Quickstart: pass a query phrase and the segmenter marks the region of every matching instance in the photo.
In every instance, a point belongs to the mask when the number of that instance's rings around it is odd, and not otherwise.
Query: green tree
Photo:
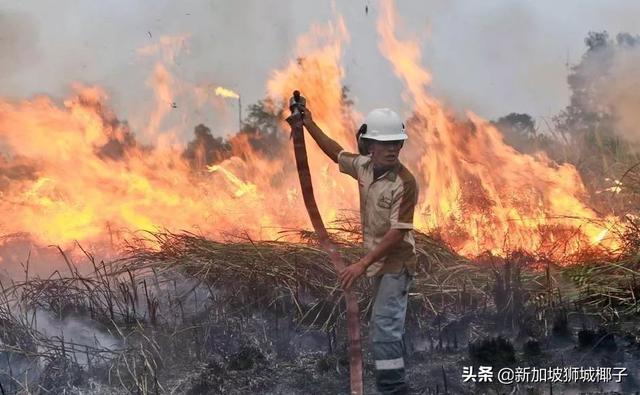
[[[534,153],[540,151],[548,151],[551,145],[551,139],[546,135],[539,133],[534,119],[528,114],[524,113],[511,113],[492,122],[504,136],[505,142],[523,153]]]
[[[183,157],[188,160],[191,165],[194,169],[202,169],[206,166],[220,161],[228,157],[231,152],[231,147],[228,141],[220,137],[214,137],[211,132],[210,128],[202,124],[198,124],[194,129],[195,138],[188,143],[187,147],[183,153]]]

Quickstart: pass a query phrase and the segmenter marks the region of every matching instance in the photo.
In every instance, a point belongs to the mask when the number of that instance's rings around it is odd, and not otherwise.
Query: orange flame
[[[98,87],[74,86],[75,95],[60,105],[45,96],[19,102],[0,99],[0,145],[8,154],[0,159],[0,234],[27,233],[39,243],[67,245],[75,240],[85,243],[102,243],[107,240],[106,229],[119,231],[152,230],[162,227],[174,230],[195,230],[219,239],[232,232],[245,231],[255,239],[277,238],[283,228],[308,228],[308,219],[300,194],[291,147],[278,147],[279,157],[270,157],[253,149],[246,135],[240,134],[231,139],[233,157],[208,167],[209,172],[195,172],[181,155],[183,147],[174,140],[175,127],[162,129],[179,83],[166,66],[186,44],[184,35],[141,50],[141,54],[163,53],[164,61],[156,64],[149,84],[155,93],[156,107],[143,134],[154,140],[154,149],[129,142],[130,130],[109,111],[107,94]],[[382,1],[378,28],[381,50],[407,88],[403,96],[413,107],[413,115],[407,123],[410,137],[402,158],[418,179],[421,193],[415,221],[419,230],[438,230],[444,239],[462,253],[472,255],[488,250],[499,253],[516,248],[552,253],[569,253],[596,242],[614,249],[615,243],[605,237],[616,219],[599,217],[588,207],[582,182],[574,166],[554,164],[543,155],[522,155],[504,143],[497,130],[471,112],[468,121],[458,121],[435,99],[425,93],[432,76],[420,65],[420,50],[416,42],[396,38],[396,17],[392,1]],[[298,39],[294,58],[284,69],[274,71],[266,87],[275,104],[283,105],[294,88],[306,95],[317,122],[327,133],[348,148],[354,150],[354,129],[362,116],[350,108],[343,98],[342,44],[350,39],[343,19],[338,15],[334,23],[311,27],[311,31]],[[328,222],[338,217],[338,210],[357,210],[357,189],[353,180],[342,174],[310,141],[309,157],[321,213]],[[203,102],[202,83],[190,89],[198,104]],[[570,241],[558,252],[555,242],[564,237]],[[18,173],[9,171],[18,165],[23,171]],[[222,95],[236,94],[219,88]]]
[[[227,89],[223,87],[216,87],[215,92],[216,95],[221,97],[239,99],[239,94],[231,90]]]
[[[417,170],[428,183],[422,190],[420,212],[427,214],[420,217],[419,226],[426,228],[440,228],[446,238],[462,253],[473,254],[486,250],[501,253],[506,249],[521,248],[537,251],[551,245],[556,237],[567,230],[579,227],[578,233],[564,244],[562,253],[571,253],[586,245],[601,242],[608,229],[617,222],[613,217],[601,219],[585,204],[586,192],[577,170],[569,164],[556,165],[543,154],[537,156],[523,155],[504,143],[503,138],[495,128],[471,112],[467,114],[469,121],[464,123],[455,120],[439,102],[425,92],[432,78],[420,65],[420,52],[417,42],[397,39],[394,26],[398,20],[391,0],[381,1],[381,13],[378,22],[381,52],[393,64],[395,73],[405,84],[404,99],[414,104],[414,115],[409,128],[413,135],[413,140],[424,141],[424,144],[409,144],[410,163],[418,163]],[[609,247],[615,247],[615,242],[609,241]]]

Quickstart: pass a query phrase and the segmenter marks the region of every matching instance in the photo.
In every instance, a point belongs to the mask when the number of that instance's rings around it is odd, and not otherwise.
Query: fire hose
[[[291,127],[291,134],[293,141],[296,165],[300,181],[303,198],[306,208],[321,247],[328,255],[336,271],[340,272],[345,268],[346,264],[338,252],[336,245],[331,241],[320,214],[315,199],[306,150],[303,127],[304,108],[306,104],[305,98],[296,90],[289,102],[291,114],[286,120]],[[346,307],[347,326],[349,343],[350,377],[351,395],[362,395],[363,391],[362,370],[362,353],[360,331],[359,309],[354,293],[348,290],[344,290],[344,296]]]

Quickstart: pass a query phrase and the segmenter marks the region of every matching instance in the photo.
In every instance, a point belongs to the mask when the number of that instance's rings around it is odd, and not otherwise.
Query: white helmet
[[[405,132],[405,127],[398,114],[387,108],[373,109],[367,116],[365,121],[366,127],[366,132],[362,133],[359,137],[373,140],[382,141],[407,140],[408,136]]]

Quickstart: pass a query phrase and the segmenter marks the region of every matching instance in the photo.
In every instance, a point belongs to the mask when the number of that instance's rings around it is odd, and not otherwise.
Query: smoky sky
[[[333,20],[336,11],[344,16],[350,39],[343,49],[344,83],[350,87],[358,111],[365,113],[373,107],[388,106],[407,113],[411,108],[401,100],[402,87],[379,50],[376,30],[377,0],[326,2],[306,0],[160,1],[116,0],[106,2],[63,0],[54,2],[0,0],[0,96],[11,99],[27,98],[42,93],[61,99],[69,94],[71,83],[77,81],[104,86],[119,117],[134,120],[153,107],[152,93],[147,83],[155,60],[140,56],[137,49],[156,43],[161,36],[188,35],[188,44],[177,58],[171,71],[177,78],[194,83],[204,82],[227,87],[240,93],[246,105],[265,96],[265,85],[271,70],[283,67],[292,58],[297,36],[309,30],[312,24]],[[471,110],[487,118],[495,118],[511,112],[527,112],[536,117],[551,117],[567,105],[569,92],[566,84],[567,66],[579,62],[584,50],[584,39],[589,31],[599,31],[639,33],[635,28],[640,9],[640,1],[563,0],[513,1],[400,0],[395,3],[402,21],[398,31],[399,37],[420,39],[423,65],[433,73],[432,93],[457,111]],[[222,133],[233,128],[237,103],[228,102],[226,111],[189,111],[178,104],[182,123],[193,126],[202,122],[221,127]]]

